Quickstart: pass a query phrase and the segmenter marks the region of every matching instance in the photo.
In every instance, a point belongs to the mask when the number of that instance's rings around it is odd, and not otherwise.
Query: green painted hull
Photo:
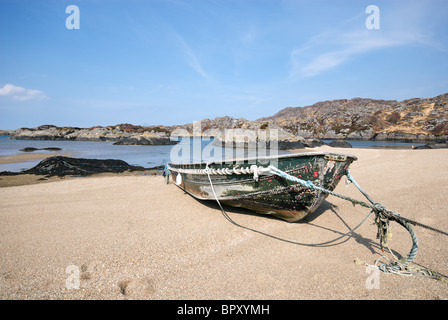
[[[261,169],[272,165],[289,174],[304,180],[308,180],[319,186],[329,190],[333,190],[345,174],[350,164],[357,159],[355,156],[324,152],[308,152],[303,153],[284,155],[273,157],[264,157],[221,162],[212,162],[208,164],[208,168],[222,173],[220,174],[210,174],[213,185],[213,191],[210,182],[209,177],[206,172],[207,163],[175,164],[169,164],[168,168],[172,179],[177,186],[196,198],[202,200],[215,200],[215,194],[221,203],[236,207],[243,207],[258,213],[269,214],[291,222],[298,221],[313,213],[325,199],[327,195],[320,191],[310,189],[291,181],[270,173],[264,173],[254,179],[254,173],[234,173],[234,168],[239,169],[243,168],[243,172],[254,165]]]

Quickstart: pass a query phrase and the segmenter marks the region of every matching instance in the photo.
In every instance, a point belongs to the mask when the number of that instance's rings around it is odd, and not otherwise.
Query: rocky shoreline
[[[43,125],[36,128],[22,128],[14,130],[0,130],[0,134],[8,134],[13,139],[42,140],[103,141],[112,141],[118,145],[169,145],[179,143],[170,137],[195,136],[213,136],[218,142],[227,139],[225,130],[236,130],[233,136],[247,136],[252,139],[251,135],[256,134],[261,130],[265,133],[277,130],[280,149],[287,149],[302,144],[306,146],[318,144],[320,140],[358,140],[389,141],[419,143],[443,143],[448,140],[448,92],[433,98],[417,98],[401,101],[354,98],[350,100],[343,99],[319,102],[306,107],[286,107],[272,116],[255,120],[237,119],[226,116],[201,120],[199,129],[192,123],[173,126],[151,126],[147,127],[128,124],[120,124],[106,127],[98,126],[89,128],[67,127],[59,127],[52,125]]]
[[[2,135],[10,135],[11,139],[23,140],[90,141],[98,142],[107,141],[114,142],[113,145],[173,145],[179,143],[179,140],[172,140],[168,130],[165,132],[146,132],[140,133],[115,130],[108,127],[82,128],[63,128],[45,125],[37,128],[23,128],[9,131],[3,130]],[[352,147],[346,140],[371,141],[402,142],[413,143],[426,143],[425,146],[420,146],[415,149],[446,148],[448,139],[447,135],[436,137],[420,137],[418,138],[407,135],[401,135],[397,133],[386,135],[377,135],[374,137],[367,137],[363,138],[350,136],[346,137],[327,135],[315,137],[314,135],[306,134],[303,136],[297,136],[281,128],[274,126],[278,131],[276,135],[277,139],[276,146],[281,150],[318,147],[327,144],[321,140],[333,140],[330,144],[339,147]],[[215,136],[207,134],[199,136],[214,137],[213,145],[238,148],[242,147],[247,148],[258,143],[263,144],[266,148],[270,148],[271,144],[271,140],[263,138],[259,139],[256,135],[257,131],[253,129],[252,133],[255,137],[246,134],[252,129],[244,129],[240,134],[237,129],[232,129],[237,133],[229,137],[224,134],[219,134]],[[21,151],[28,152],[36,151],[31,149]],[[191,133],[184,136],[195,137]]]
[[[90,128],[64,127],[59,127],[52,125],[43,125],[36,128],[22,128],[5,132],[9,134],[11,139],[26,140],[57,140],[80,141],[114,141],[118,145],[169,145],[178,143],[178,141],[174,141],[170,139],[169,131],[163,130],[158,131],[153,128],[147,128],[136,126],[125,124],[127,125],[120,125],[104,127],[99,126]]]
[[[216,136],[212,143],[212,144],[216,146],[232,148],[240,148],[251,149],[264,148],[268,149],[273,148],[280,150],[286,150],[318,147],[327,144],[321,140],[317,139],[308,139],[300,137],[288,138],[280,138],[276,141],[258,139],[257,137],[251,139],[247,139],[246,140],[247,136],[235,136],[230,139],[222,139]]]

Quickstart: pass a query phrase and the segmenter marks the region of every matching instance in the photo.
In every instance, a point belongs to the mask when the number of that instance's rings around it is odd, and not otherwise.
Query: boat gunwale
[[[239,179],[237,182],[233,180],[231,181],[225,180],[221,181],[217,181],[212,178],[216,177],[213,175],[210,177],[214,180],[213,183],[215,185],[225,185],[238,184],[252,182],[253,180],[253,175],[252,173],[246,174],[241,173],[240,176],[244,176],[245,175],[250,176],[246,179]],[[208,176],[206,172],[196,173],[198,172],[183,172],[180,170],[187,170],[189,169],[175,168],[170,168],[171,170],[175,172],[179,172],[188,175],[201,175],[206,177]],[[271,179],[276,175],[272,173],[261,173],[259,177],[259,180],[266,180]],[[205,181],[200,181],[192,179],[191,180],[187,180],[191,183],[193,183],[199,185],[208,185],[210,184],[209,180]],[[287,174],[298,169],[293,169],[286,171]],[[197,170],[195,169],[190,169],[193,170]],[[198,169],[201,170],[203,169]]]
[[[344,156],[348,158],[352,158],[354,162],[358,159],[356,156],[349,154],[335,152],[321,151],[314,151],[310,152],[306,152],[296,153],[277,155],[257,157],[240,158],[232,159],[215,160],[195,162],[181,163],[168,163],[168,166],[200,165],[220,164],[225,163],[230,164],[234,162],[242,162],[258,160],[266,160],[282,158],[306,157],[309,156],[322,156],[329,155]],[[175,167],[171,169],[176,169]]]

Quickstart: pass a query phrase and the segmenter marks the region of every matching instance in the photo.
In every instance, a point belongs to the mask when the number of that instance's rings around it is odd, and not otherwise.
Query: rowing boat
[[[269,214],[291,222],[298,221],[313,213],[325,199],[328,194],[314,188],[293,181],[275,173],[270,169],[274,167],[290,176],[309,182],[316,186],[332,191],[346,173],[349,165],[358,158],[351,155],[327,152],[305,152],[301,153],[241,159],[206,162],[184,163],[169,163],[166,169],[174,184],[192,196],[200,200],[216,200],[226,205],[245,208],[258,213]]]

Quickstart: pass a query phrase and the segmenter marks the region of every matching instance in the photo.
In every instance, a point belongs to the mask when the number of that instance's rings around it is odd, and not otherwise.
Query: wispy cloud
[[[363,21],[367,15],[359,15],[345,20],[343,25],[338,28],[334,28],[311,37],[308,42],[301,46],[293,49],[290,53],[291,69],[290,78],[309,77],[316,76],[350,61],[358,56],[377,50],[401,46],[412,46],[431,47],[437,50],[445,50],[434,37],[432,31],[421,21],[429,21],[422,18],[423,15],[429,16],[427,12],[423,13],[419,8],[417,3],[405,12],[397,17],[385,27],[378,30],[369,30],[364,27]]]
[[[13,85],[11,84],[7,84],[1,88],[0,89],[0,96],[8,96],[12,97],[12,99],[17,101],[44,100],[48,99],[48,98],[45,93],[39,90],[31,89],[26,89],[22,87]]]
[[[152,17],[154,25],[158,28],[163,36],[165,45],[173,46],[176,51],[180,53],[186,64],[202,77],[207,80],[211,80],[211,77],[203,68],[195,52],[190,45],[187,40],[178,33],[171,24],[164,20],[163,17],[158,16],[156,17]],[[154,36],[148,28],[148,26],[138,20],[130,16],[127,16],[130,30],[134,35],[144,43],[151,45],[156,41],[160,41],[160,39],[155,40]],[[183,6],[187,4],[180,1],[174,0],[168,1],[176,5]]]
[[[379,35],[369,35],[363,32],[357,33],[349,33],[340,35],[336,38],[333,38],[335,43],[332,48],[328,48],[329,39],[330,35],[324,36],[320,36],[318,43],[314,40],[303,47],[294,49],[291,53],[292,68],[291,73],[291,77],[295,77],[299,76],[308,77],[315,76],[340,65],[352,59],[357,55],[363,54],[378,49],[402,45],[406,42],[401,38],[396,38]],[[319,52],[312,57],[308,58],[311,52]]]
[[[205,79],[207,80],[211,80],[211,78],[209,74],[205,72],[203,68],[196,55],[186,40],[176,32],[173,29],[173,34],[176,40],[180,46],[182,54],[184,55],[187,62],[190,67],[197,73]]]

